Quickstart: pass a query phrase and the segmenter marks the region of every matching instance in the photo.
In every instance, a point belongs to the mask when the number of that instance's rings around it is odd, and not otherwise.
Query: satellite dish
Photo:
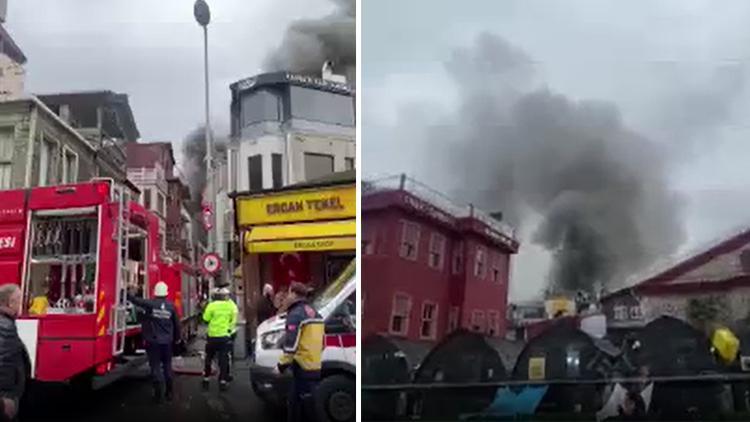
[[[203,0],[196,0],[194,7],[194,16],[197,22],[202,26],[207,26],[210,22],[210,10],[208,4]]]

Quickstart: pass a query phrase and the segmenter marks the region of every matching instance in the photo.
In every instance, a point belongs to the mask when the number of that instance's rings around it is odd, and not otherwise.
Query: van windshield
[[[352,260],[350,264],[346,268],[336,279],[323,290],[317,294],[312,303],[313,307],[319,312],[327,306],[344,288],[348,283],[356,274],[356,260]]]

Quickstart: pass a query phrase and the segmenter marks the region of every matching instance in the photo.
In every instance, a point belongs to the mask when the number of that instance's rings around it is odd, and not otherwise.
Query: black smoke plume
[[[206,184],[206,159],[205,126],[200,126],[189,133],[183,142],[184,173],[191,195],[191,200],[194,209],[198,209],[203,199],[203,194]],[[226,148],[227,142],[224,138],[214,139],[214,160],[219,159],[226,153]]]
[[[429,133],[428,138],[448,146],[445,165],[437,166],[442,169],[462,169],[446,176],[456,179],[455,193],[463,199],[493,211],[502,211],[511,224],[532,230],[528,239],[541,245],[553,255],[554,262],[547,284],[554,291],[594,291],[597,286],[610,286],[675,250],[683,238],[681,199],[669,186],[666,173],[666,151],[661,145],[634,131],[624,123],[616,106],[606,102],[570,99],[534,81],[535,62],[524,53],[497,36],[484,33],[473,47],[456,51],[445,67],[459,87],[461,107],[452,119]],[[539,218],[534,227],[527,227]]]
[[[264,68],[268,71],[289,71],[308,75],[319,76],[323,65],[325,61],[333,61],[335,72],[346,76],[349,83],[354,84],[356,76],[356,4],[354,0],[332,0],[337,9],[331,14],[319,19],[307,19],[294,21],[287,29],[280,46],[266,57]]]

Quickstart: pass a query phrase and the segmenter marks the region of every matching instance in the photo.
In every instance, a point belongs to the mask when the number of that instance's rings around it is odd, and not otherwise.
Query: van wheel
[[[355,385],[354,380],[343,375],[333,375],[322,380],[317,389],[316,394],[315,406],[318,419],[321,422],[351,422],[355,420],[356,414],[356,406]]]

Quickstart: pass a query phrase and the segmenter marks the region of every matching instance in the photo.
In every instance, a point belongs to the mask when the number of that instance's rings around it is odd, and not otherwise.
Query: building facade
[[[363,336],[377,333],[417,340],[437,341],[457,328],[464,328],[493,337],[503,337],[507,329],[507,299],[510,277],[511,256],[517,252],[519,245],[510,228],[484,213],[471,207],[458,206],[420,185],[401,176],[395,186],[388,181],[369,183],[363,188],[362,209],[362,282]]]
[[[707,323],[716,322],[733,327],[750,316],[750,230],[746,230],[727,238],[660,271],[639,281],[632,286],[604,296],[601,300],[602,309],[606,316],[610,331],[636,329],[661,316],[666,315],[678,318],[697,326]]]
[[[355,104],[352,88],[342,82],[281,72],[259,75],[236,82],[230,86],[232,94],[231,113],[231,144],[228,155],[228,169],[232,176],[230,187],[237,191],[254,191],[277,188],[323,177],[331,173],[354,169],[355,158]]]

